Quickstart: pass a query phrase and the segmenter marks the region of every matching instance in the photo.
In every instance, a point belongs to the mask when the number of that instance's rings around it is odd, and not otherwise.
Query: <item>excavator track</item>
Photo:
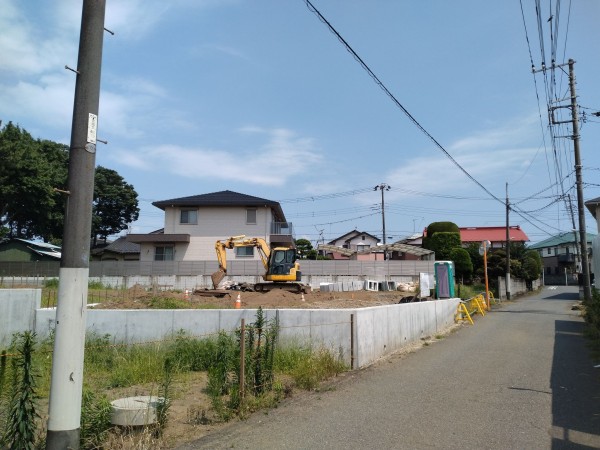
[[[263,283],[257,283],[253,286],[256,292],[267,292],[278,289],[300,294],[309,292],[309,286],[302,283],[290,282],[265,282]]]

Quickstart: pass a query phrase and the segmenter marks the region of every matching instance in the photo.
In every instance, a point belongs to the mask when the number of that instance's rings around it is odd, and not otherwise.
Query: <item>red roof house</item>
[[[502,226],[496,227],[471,227],[459,228],[460,232],[461,240],[463,244],[478,243],[487,240],[491,242],[491,248],[500,248],[504,247],[506,240],[506,227]],[[530,240],[528,237],[520,227],[520,226],[509,226],[509,238],[511,242],[519,242],[524,243]]]

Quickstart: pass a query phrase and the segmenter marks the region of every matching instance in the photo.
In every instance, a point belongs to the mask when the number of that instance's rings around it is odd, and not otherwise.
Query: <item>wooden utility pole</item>
[[[577,196],[579,224],[583,281],[584,301],[590,301],[592,296],[591,290],[586,231],[585,214],[583,194],[582,169],[579,144],[579,129],[575,82],[574,66],[575,62],[572,58],[568,60],[569,69],[569,79],[571,98],[571,106],[574,149]]]
[[[98,117],[105,8],[106,0],[83,0],[82,17],[77,70],[72,127],[69,155],[68,188],[69,195],[66,209],[62,253],[59,275],[59,291],[56,315],[54,348],[50,391],[46,445],[47,450],[79,449],[87,302],[95,163],[97,121]]]

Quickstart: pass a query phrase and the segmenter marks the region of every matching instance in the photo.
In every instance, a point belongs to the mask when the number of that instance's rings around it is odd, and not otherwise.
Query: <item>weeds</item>
[[[27,332],[16,334],[11,347],[16,350],[18,357],[11,359],[12,385],[12,390],[8,406],[8,413],[5,432],[0,440],[0,444],[12,449],[34,449],[36,440],[36,420],[40,417],[36,411],[38,396],[36,390],[36,376],[32,362],[36,341],[36,333]]]
[[[152,309],[189,309],[189,302],[181,299],[175,298],[170,298],[154,297],[148,302],[147,308]]]
[[[111,406],[110,402],[106,396],[102,394],[95,394],[91,389],[84,388],[82,395],[81,428],[80,429],[80,444],[82,449],[100,449],[108,437],[109,432],[112,427],[111,420]]]
[[[291,370],[291,374],[297,386],[303,389],[312,390],[316,388],[320,382],[328,378],[339,374],[348,369],[343,362],[337,359],[328,351],[323,348],[308,354],[304,353],[305,357],[298,360],[296,366]]]
[[[163,400],[156,407],[158,425],[149,432],[148,442],[156,443],[169,421],[173,385],[178,375],[192,371],[206,371],[208,375],[207,393],[212,403],[211,417],[226,421],[236,416],[243,417],[250,412],[275,406],[283,397],[291,395],[294,386],[304,389],[315,389],[321,381],[346,369],[343,363],[323,349],[316,351],[307,346],[289,345],[284,348],[277,346],[278,327],[274,322],[265,320],[264,312],[259,309],[254,323],[248,326],[245,332],[245,392],[240,392],[239,374],[241,350],[240,346],[241,330],[235,334],[221,333],[216,337],[208,339],[196,339],[180,331],[173,340],[149,344],[129,345],[115,344],[110,335],[88,335],[86,339],[84,367],[84,386],[82,400],[80,445],[82,449],[109,448],[122,448],[137,443],[137,438],[116,433],[110,422],[111,407],[107,395],[97,390],[138,386],[158,385],[158,397]],[[34,335],[20,337],[8,351],[0,355],[0,430],[6,430],[0,442],[0,448],[33,448],[38,420],[36,401],[40,392],[46,397],[50,382],[51,350],[53,346],[53,334],[38,345],[34,354]],[[207,411],[200,409],[193,422],[208,423]],[[33,370],[34,366],[44,374],[38,381]],[[38,437],[37,446],[44,441]],[[44,389],[38,388],[37,381]]]
[[[158,425],[156,435],[161,436],[166,426],[168,419],[168,414],[171,403],[170,394],[171,387],[173,380],[174,367],[173,362],[170,358],[166,358],[164,364],[164,377],[160,386],[156,408],[156,412]]]

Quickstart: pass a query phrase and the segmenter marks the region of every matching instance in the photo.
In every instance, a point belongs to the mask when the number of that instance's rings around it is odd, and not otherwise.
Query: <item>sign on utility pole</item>
[[[56,314],[54,347],[48,415],[48,428],[46,442],[46,450],[79,449],[83,377],[83,367],[86,321],[87,297],[94,183],[97,121],[98,116],[105,9],[105,0],[83,0],[82,17],[76,82],[69,157],[68,194],[59,278],[58,304]]]

